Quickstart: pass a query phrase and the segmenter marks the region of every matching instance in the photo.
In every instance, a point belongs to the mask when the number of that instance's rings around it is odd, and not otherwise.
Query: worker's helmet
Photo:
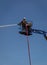
[[[23,20],[26,20],[26,17],[24,17]]]
[[[26,19],[26,17],[22,18],[25,19]]]

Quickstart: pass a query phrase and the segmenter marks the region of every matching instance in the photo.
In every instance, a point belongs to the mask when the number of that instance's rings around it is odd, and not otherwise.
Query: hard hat
[[[26,19],[26,17],[22,18],[25,19]]]

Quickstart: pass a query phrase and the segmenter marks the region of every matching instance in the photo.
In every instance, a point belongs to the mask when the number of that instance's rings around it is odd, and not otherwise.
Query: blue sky
[[[20,22],[23,18],[24,17],[28,18],[26,19],[31,21],[33,21],[33,28],[40,29],[46,31],[47,31],[47,0],[0,0],[0,25],[13,24],[13,23],[16,24]],[[20,27],[16,26],[13,26],[15,27],[0,28],[0,65],[29,65],[28,55],[27,44],[26,36],[23,36],[18,33],[19,29],[18,28]],[[30,43],[30,47],[31,57],[32,65],[47,65],[47,42],[42,35],[37,34],[33,34],[33,35],[29,37]]]

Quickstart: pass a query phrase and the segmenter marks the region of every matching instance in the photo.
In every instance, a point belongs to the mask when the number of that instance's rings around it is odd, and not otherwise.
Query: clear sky
[[[25,17],[29,20],[31,21],[32,19],[33,23],[33,28],[40,29],[46,31],[47,31],[47,0],[0,0],[0,25],[12,24],[16,24],[20,22],[23,18],[24,17]],[[13,26],[15,27],[0,28],[0,65],[29,65],[28,55],[27,44],[26,36],[23,36],[18,33],[19,29],[19,27],[17,26]],[[38,34],[33,34],[33,35],[29,37],[30,42],[30,46],[31,58],[32,65],[47,65],[47,42],[43,36]]]

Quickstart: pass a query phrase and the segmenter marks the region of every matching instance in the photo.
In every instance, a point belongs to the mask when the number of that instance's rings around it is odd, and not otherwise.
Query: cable
[[[28,33],[28,29],[26,25],[26,29],[27,39],[27,43],[28,49],[29,61],[30,65],[31,65],[31,61],[30,52],[30,47],[29,42]]]
[[[12,26],[16,26],[18,24],[10,24],[8,25],[1,25],[0,28],[8,27]]]

